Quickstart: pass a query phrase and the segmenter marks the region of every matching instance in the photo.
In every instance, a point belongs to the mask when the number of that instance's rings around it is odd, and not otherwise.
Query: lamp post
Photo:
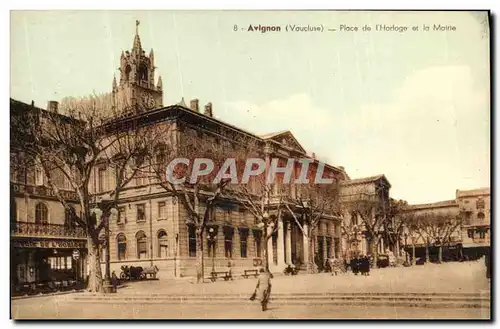
[[[116,292],[113,288],[111,281],[110,260],[110,230],[109,226],[110,222],[110,215],[117,216],[118,210],[114,208],[108,208],[109,200],[104,198],[100,201],[100,207],[93,208],[91,211],[96,217],[96,221],[99,222],[104,215],[105,225],[105,242],[106,246],[105,265],[104,291],[108,293],[112,293]],[[102,207],[104,211],[100,209]]]
[[[210,248],[212,256],[212,273],[215,272],[215,249],[216,233],[213,227],[210,227],[208,230],[208,234],[207,238],[210,243]]]
[[[265,268],[267,272],[271,272],[269,270],[269,258],[268,237],[268,231],[269,227],[273,227],[272,222],[270,226],[268,222],[270,216],[268,212],[264,210],[261,221],[257,226],[262,229],[263,229],[264,244],[265,260]]]

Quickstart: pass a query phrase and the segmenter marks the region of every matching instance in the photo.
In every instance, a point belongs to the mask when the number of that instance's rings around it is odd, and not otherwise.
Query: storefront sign
[[[36,196],[56,198],[56,195],[53,189],[42,186],[35,186],[11,183],[13,190],[15,194],[27,194]],[[78,200],[77,195],[74,191],[59,190],[61,197],[66,200]]]

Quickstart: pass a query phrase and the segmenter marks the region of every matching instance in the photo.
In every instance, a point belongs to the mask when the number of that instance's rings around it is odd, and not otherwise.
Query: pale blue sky
[[[290,129],[305,148],[333,164],[344,166],[352,178],[384,173],[392,184],[392,197],[405,199],[412,203],[454,199],[455,190],[489,186],[490,175],[489,84],[489,37],[483,14],[463,12],[371,12],[295,11],[271,12],[213,11],[209,12],[125,11],[41,11],[37,12],[13,12],[11,16],[11,97],[45,107],[48,100],[111,91],[113,74],[119,77],[118,69],[120,52],[132,48],[136,19],[141,20],[140,33],[143,49],[154,49],[157,74],[162,74],[165,105],[176,103],[184,96],[186,100],[198,97],[202,104],[212,101],[216,118],[257,133]],[[340,24],[358,25],[375,24],[417,26],[437,24],[456,26],[456,32],[292,32],[268,33],[233,31],[234,24],[246,30],[249,25],[322,24],[326,28],[339,28]]]

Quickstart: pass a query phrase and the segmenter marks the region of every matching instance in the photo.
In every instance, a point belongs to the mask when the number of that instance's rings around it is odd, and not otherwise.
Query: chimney
[[[213,117],[212,107],[212,103],[210,101],[209,103],[205,105],[205,107],[204,114],[210,117]]]
[[[312,159],[316,160],[316,155],[313,151],[312,155]]]
[[[199,112],[199,101],[198,99],[194,99],[190,101],[190,106],[191,110],[198,112]]]
[[[341,171],[345,172],[345,168],[342,166],[338,166],[338,167]]]
[[[58,102],[56,101],[49,101],[47,107],[47,111],[57,113],[58,111]]]

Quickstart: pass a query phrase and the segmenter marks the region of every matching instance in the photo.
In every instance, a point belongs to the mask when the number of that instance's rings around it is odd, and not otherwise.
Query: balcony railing
[[[27,222],[12,222],[11,225],[11,236],[34,237],[61,238],[86,238],[86,233],[84,229],[80,227],[69,227],[64,225],[50,224],[43,224]]]

